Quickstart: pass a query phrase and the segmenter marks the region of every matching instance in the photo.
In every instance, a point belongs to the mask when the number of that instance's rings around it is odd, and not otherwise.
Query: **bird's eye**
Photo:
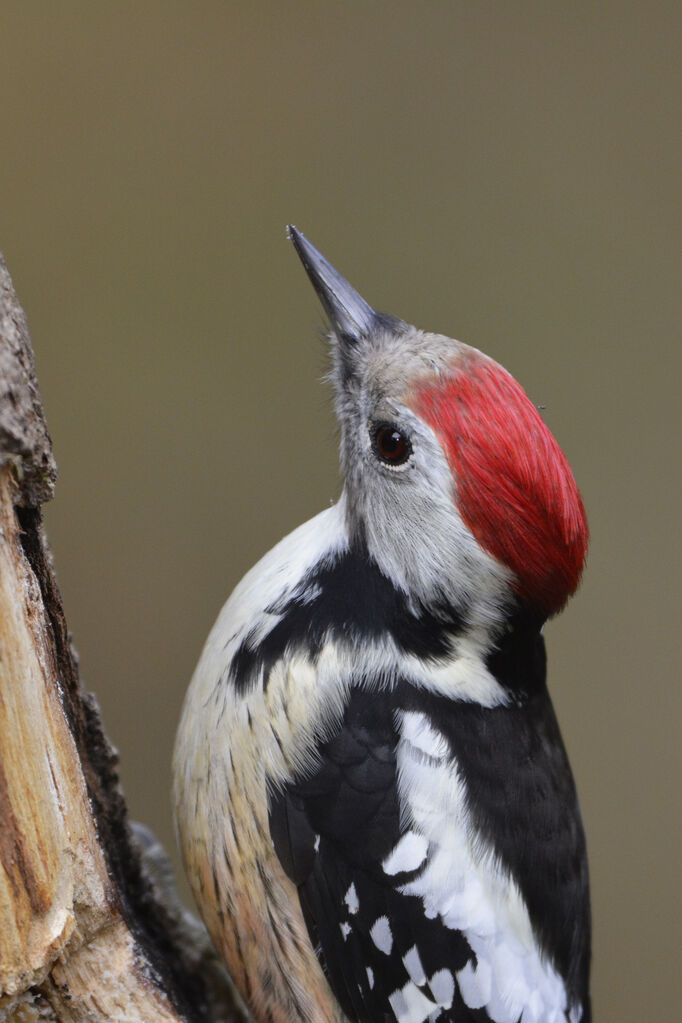
[[[408,461],[412,453],[412,446],[408,437],[393,425],[383,423],[375,427],[373,435],[373,445],[376,454],[383,463],[394,467],[402,465]]]

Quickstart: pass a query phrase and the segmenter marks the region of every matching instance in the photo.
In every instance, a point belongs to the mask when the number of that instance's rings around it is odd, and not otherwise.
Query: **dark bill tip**
[[[287,232],[319,298],[334,330],[337,335],[355,341],[368,336],[377,322],[377,314],[366,302],[295,226],[288,225]]]

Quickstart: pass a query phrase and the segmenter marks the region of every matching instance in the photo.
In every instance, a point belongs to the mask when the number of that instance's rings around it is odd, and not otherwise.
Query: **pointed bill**
[[[292,224],[287,227],[288,234],[319,297],[336,335],[356,342],[369,335],[376,323],[377,315],[368,304],[305,237]]]

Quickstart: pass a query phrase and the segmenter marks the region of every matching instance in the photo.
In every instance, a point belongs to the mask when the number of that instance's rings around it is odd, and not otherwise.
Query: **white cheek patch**
[[[400,405],[398,415],[412,435],[414,456],[405,473],[385,472],[357,450],[355,478],[349,481],[349,508],[362,523],[370,553],[385,575],[422,606],[434,606],[446,602],[460,609],[466,609],[467,623],[482,626],[488,631],[502,624],[513,596],[514,575],[510,569],[488,553],[478,542],[460,514],[456,499],[456,484],[450,464],[434,431],[406,406]],[[358,421],[356,430],[364,430]]]
[[[455,975],[444,969],[429,979],[429,988],[441,1007],[452,1004],[456,984],[463,1001],[471,1010],[484,1009],[494,1023],[579,1023],[581,1011],[568,1014],[566,990],[563,981],[541,951],[535,939],[526,906],[517,885],[504,870],[471,821],[465,786],[446,741],[422,715],[411,712],[398,715],[400,738],[397,751],[400,799],[412,828],[409,833],[423,837],[429,851],[418,876],[398,889],[404,894],[421,898],[426,918],[439,918],[446,927],[462,932],[476,957]],[[419,1016],[404,987],[400,992],[401,1023],[415,1023],[429,1017]],[[417,981],[418,948],[409,952],[412,969],[405,963],[412,980]]]

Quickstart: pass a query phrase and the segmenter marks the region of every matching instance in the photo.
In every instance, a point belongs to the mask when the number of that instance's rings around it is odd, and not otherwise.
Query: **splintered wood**
[[[77,752],[60,703],[53,652],[45,624],[40,589],[23,552],[12,497],[11,469],[7,466],[0,475],[0,751],[0,865],[0,989],[10,996],[23,989],[72,944],[79,945],[108,921],[106,868],[97,841]]]
[[[237,1019],[226,983],[213,965],[203,932],[196,921],[185,931],[183,910],[147,875],[132,837],[116,772],[114,754],[104,734],[94,699],[81,690],[48,548],[41,526],[40,505],[52,496],[56,472],[39,393],[26,321],[0,254],[0,1023],[33,1023],[37,1020],[70,1023],[213,1023]]]
[[[13,501],[14,487],[12,466],[0,470],[0,1020],[46,1018],[66,1020],[176,1020],[180,1018],[138,970],[133,939],[121,919],[98,840],[79,758],[61,701],[52,640],[37,581],[24,553]]]

